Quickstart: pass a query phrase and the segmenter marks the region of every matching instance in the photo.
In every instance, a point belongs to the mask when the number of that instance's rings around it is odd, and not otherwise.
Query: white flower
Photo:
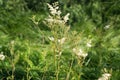
[[[64,43],[66,38],[64,38],[56,40],[59,42],[57,43],[63,44]],[[54,37],[49,37],[47,38],[51,41],[55,41]]]
[[[92,47],[91,43],[91,39],[88,43],[87,41],[87,45],[86,43],[87,47]]]
[[[64,16],[63,20],[64,18],[64,22],[66,22],[70,19],[69,18],[70,13],[68,13]]]
[[[48,37],[50,41],[54,41],[54,38],[52,37]]]
[[[54,23],[59,24],[57,23],[62,24],[63,22],[63,21],[59,19],[55,19],[51,16],[49,14],[49,17],[45,19],[46,21],[50,23]]]
[[[54,22],[54,19],[50,18],[46,19],[46,21],[52,23],[50,22]]]
[[[12,46],[15,42],[13,39],[11,42]]]
[[[61,56],[62,52],[61,50],[58,55],[59,56]]]
[[[87,43],[87,47],[91,47],[93,46],[89,43]]]
[[[108,73],[104,73],[103,75],[102,73],[102,77],[108,78],[112,75]]]
[[[4,52],[1,52],[0,56],[0,60],[4,60],[5,58],[5,57],[2,53]]]
[[[82,48],[81,50],[80,48],[79,51],[77,55],[85,58],[88,54],[83,52]]]
[[[98,80],[106,80],[104,77],[100,77]]]
[[[110,25],[107,25],[103,28],[105,29],[109,29],[110,27]]]
[[[61,45],[62,44],[65,42],[66,38],[63,37],[62,39],[58,39],[58,41]]]
[[[48,6],[50,11],[52,12],[49,12],[53,15],[60,15],[61,13],[61,11],[57,9],[59,9],[59,6],[55,5],[53,5],[53,6],[47,3]]]
[[[62,24],[64,22],[61,20],[54,19],[50,18],[52,19],[49,18],[45,20],[50,23],[55,23]]]
[[[57,12],[57,10],[51,5],[47,3],[48,6],[50,11],[52,12],[49,12],[53,15],[55,15]]]
[[[88,54],[86,53],[81,49],[77,50],[76,48],[73,48],[73,51],[77,56],[85,58]]]
[[[111,76],[111,74],[107,73],[105,73],[101,75],[103,76],[98,79],[99,80],[109,80]]]
[[[61,13],[60,9],[59,11],[58,9],[57,14],[60,15]]]
[[[69,17],[70,13],[67,13],[63,18],[63,20],[60,15],[61,15],[61,11],[59,9],[58,3],[53,3],[55,4],[51,5],[47,3],[48,6],[51,14],[51,17],[49,14],[49,16],[46,20],[47,22],[52,23],[62,24],[66,23],[69,19]]]
[[[54,8],[52,11],[51,9],[51,14],[53,14],[53,15],[57,14],[57,12]]]

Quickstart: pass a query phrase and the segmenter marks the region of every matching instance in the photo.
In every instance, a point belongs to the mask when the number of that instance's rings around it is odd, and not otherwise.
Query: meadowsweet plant
[[[51,32],[52,33],[48,36],[49,42],[50,40],[50,45],[49,52],[51,52],[51,54],[54,60],[53,64],[54,68],[53,71],[55,71],[55,78],[53,79],[57,80],[61,78],[60,77],[63,73],[63,71],[65,75],[61,79],[63,78],[67,80],[72,79],[77,79],[79,80],[82,73],[80,70],[81,69],[84,62],[84,60],[87,56],[88,55],[87,51],[87,47],[88,48],[92,47],[92,42],[90,39],[88,42],[86,38],[82,36],[82,33],[79,33],[75,31],[71,31],[70,28],[70,27],[67,23],[69,19],[70,13],[68,13],[64,16],[61,16],[62,12],[59,10],[59,6],[58,2],[56,2],[51,5],[47,3],[50,13],[46,19],[45,19],[44,23],[50,28]],[[67,56],[70,58],[67,60],[71,59],[70,65],[66,65],[65,67],[67,68],[63,68],[64,65],[68,62],[70,61],[64,62],[65,57],[64,54],[64,52],[67,50],[71,51],[70,52]],[[77,60],[76,66],[75,64],[74,67],[76,67],[75,71],[72,67],[73,67],[73,61],[76,60]],[[73,75],[73,73],[77,75],[75,76],[71,76],[69,75]],[[68,56],[72,55],[72,57],[70,57]],[[63,70],[64,69],[66,70]]]
[[[47,4],[49,8],[50,12],[50,14],[48,18],[46,18],[46,22],[45,23],[50,26],[47,26],[53,31],[58,31],[58,34],[61,32],[65,33],[66,32],[69,30],[69,26],[65,27],[66,25],[67,20],[68,22],[69,16],[71,14],[68,13],[64,16],[62,18],[61,14],[61,10],[60,12],[58,2],[54,3],[53,2],[53,6],[49,4]],[[63,29],[64,28],[66,29]],[[63,31],[62,32],[62,30],[63,30]]]
[[[55,0],[0,0],[0,58],[0,80],[120,80],[120,34],[120,28],[119,23],[120,25],[119,4],[120,0],[105,0],[89,0],[87,3],[86,0],[59,0],[60,4],[56,2],[52,4]],[[59,4],[61,7],[60,9]],[[49,10],[49,12],[46,11]]]
[[[54,54],[54,64],[55,70],[56,80],[58,80],[60,67],[60,59],[63,52],[63,46],[64,44],[67,40],[67,34],[70,28],[70,27],[66,25],[67,20],[68,21],[70,13],[69,15],[69,13],[62,17],[61,14],[61,10],[60,12],[58,2],[54,2],[56,3],[51,4],[53,5],[47,4],[50,11],[50,13],[49,17],[45,19],[45,23],[51,30],[52,35],[50,36],[48,36],[48,38],[50,41],[52,45],[52,51]]]
[[[9,80],[10,79],[11,80],[15,80],[15,77],[16,65],[19,59],[19,55],[21,54],[17,54],[16,50],[15,52],[15,47],[16,43],[15,40],[11,40],[8,44],[8,48],[10,53],[9,58],[7,55],[7,62],[9,63],[9,67],[11,71],[11,72],[7,78]],[[9,70],[8,69],[8,71],[9,71]]]
[[[61,14],[61,10],[60,12],[58,2],[54,2],[56,3],[53,3],[53,5],[47,4],[49,8],[50,12],[50,13],[49,17],[45,19],[45,25],[46,23],[51,30],[51,34],[52,33],[51,37],[49,36],[48,35],[49,40],[53,42],[53,43],[56,48],[55,52],[58,51],[56,52],[61,52],[62,48],[61,50],[63,44],[66,42],[67,38],[67,34],[70,28],[70,27],[66,25],[67,20],[68,22],[69,17],[69,13],[62,17]]]

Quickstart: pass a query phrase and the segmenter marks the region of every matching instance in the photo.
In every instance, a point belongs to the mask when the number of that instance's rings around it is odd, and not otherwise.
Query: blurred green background
[[[65,15],[66,13],[70,13],[70,18],[67,24],[71,26],[71,31],[76,30],[74,31],[81,32],[82,32],[83,35],[88,38],[92,38],[94,45],[89,51],[89,54],[85,60],[90,62],[86,65],[84,65],[82,70],[83,74],[81,78],[81,80],[97,80],[97,78],[102,74],[101,69],[106,68],[113,73],[112,74],[111,80],[120,80],[120,75],[119,77],[120,71],[120,0],[0,0],[0,52],[5,52],[3,53],[6,57],[5,63],[4,61],[0,61],[0,79],[3,80],[10,80],[9,77],[12,73],[12,69],[10,60],[14,58],[11,55],[12,52],[16,54],[13,56],[19,56],[13,59],[13,61],[18,61],[14,64],[16,65],[15,74],[15,80],[25,80],[29,79],[25,77],[27,74],[27,70],[28,64],[32,68],[29,72],[29,74],[32,78],[29,80],[42,80],[41,77],[45,74],[47,75],[46,80],[53,80],[50,76],[54,77],[52,70],[44,72],[42,69],[43,68],[45,64],[44,55],[40,55],[42,54],[42,49],[43,49],[47,50],[48,49],[44,46],[49,44],[49,42],[46,37],[50,34],[50,30],[43,22],[48,15],[49,14],[49,10],[46,4],[46,3],[50,3],[51,4],[57,1],[59,4],[60,10],[62,11],[62,15]],[[33,15],[36,15],[36,21],[39,21],[38,25],[34,24],[31,19]],[[13,42],[14,40],[14,49],[15,50],[11,51],[12,46],[10,45],[12,40]],[[69,50],[64,53],[69,54]],[[69,58],[69,56],[65,56],[65,58]],[[59,80],[63,80],[62,78]],[[27,57],[30,56],[30,58]]]

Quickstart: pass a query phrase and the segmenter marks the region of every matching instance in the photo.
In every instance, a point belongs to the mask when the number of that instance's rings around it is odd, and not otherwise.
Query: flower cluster
[[[107,25],[103,28],[105,29],[109,29],[110,27],[110,25]]]
[[[99,80],[109,80],[111,76],[111,74],[107,73],[105,73],[101,75],[103,76],[98,79]]]
[[[49,37],[47,38],[51,41],[55,41],[54,37]]]
[[[91,42],[92,44],[91,40],[89,41],[88,41],[86,45],[88,46],[86,47],[90,47],[88,48],[92,47]]]
[[[65,42],[66,38],[64,37],[62,38],[57,40],[58,43],[63,44]],[[48,37],[49,40],[53,42],[54,41],[55,41],[54,37]]]
[[[53,2],[53,6],[47,3],[48,6],[51,14],[55,16],[55,15],[59,15],[60,17],[61,11],[59,9],[58,2],[54,3]]]
[[[78,57],[82,57],[84,58],[89,54],[85,53],[82,49],[79,49],[73,48],[73,51]]]
[[[1,52],[0,56],[0,60],[4,61],[3,60],[5,59],[5,55],[4,57],[3,52]]]
[[[63,20],[64,18],[64,22],[66,22],[70,19],[69,18],[70,13],[68,13],[64,16]]]
[[[59,9],[58,2],[54,3],[53,5],[51,5],[47,3],[47,4],[49,8],[51,16],[50,14],[49,16],[46,20],[47,22],[52,23],[58,23],[56,24],[61,23],[59,24],[66,23],[69,19],[69,17],[70,13],[68,13],[63,17],[59,16],[61,15],[61,11]]]

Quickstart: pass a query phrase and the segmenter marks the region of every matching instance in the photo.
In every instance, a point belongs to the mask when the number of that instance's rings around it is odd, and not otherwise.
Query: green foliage
[[[120,28],[119,24],[120,20],[120,12],[119,8],[120,0],[109,0],[103,1],[99,0],[93,1],[95,0],[0,0],[0,59],[0,79],[3,80],[65,80],[96,80],[100,77],[105,73],[110,73],[111,75],[110,80],[119,80],[120,78],[119,73],[120,75],[120,42],[119,44],[120,38]],[[61,14],[55,15],[48,12],[47,3],[51,3],[57,1],[60,3],[59,6],[63,13]],[[80,57],[75,53],[82,52],[89,54],[84,58]],[[70,12],[70,18],[67,22],[64,15],[66,14],[67,18]],[[48,19],[53,19],[53,22],[52,22]],[[80,48],[80,52],[76,50]],[[58,6],[54,5],[54,8]],[[58,8],[56,12],[59,12]],[[5,57],[4,59],[3,54]]]
[[[24,36],[26,37],[27,36],[31,33],[30,26],[31,28],[30,23],[30,22],[28,18],[30,17],[30,14],[27,9],[27,12],[25,12],[25,6],[23,1],[21,0],[11,1],[7,0],[9,1],[3,1],[4,4],[2,6],[1,4],[0,17],[1,15],[0,20],[0,31],[4,32],[4,34],[9,35],[12,37],[17,37],[15,36],[20,37],[24,37]]]

